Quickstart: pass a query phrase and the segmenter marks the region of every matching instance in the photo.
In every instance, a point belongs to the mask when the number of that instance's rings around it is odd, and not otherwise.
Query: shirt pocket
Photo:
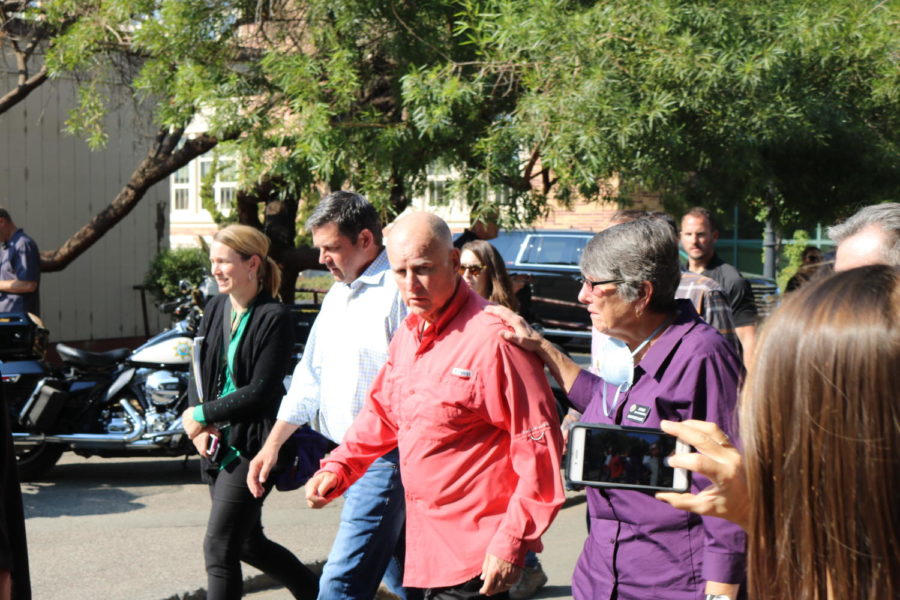
[[[403,414],[412,416],[411,426],[421,438],[436,440],[443,440],[468,428],[473,423],[481,420],[475,412],[477,401],[476,385],[474,380],[455,377],[443,377],[434,379],[424,378],[418,379],[419,385],[409,387],[409,393],[402,395]]]

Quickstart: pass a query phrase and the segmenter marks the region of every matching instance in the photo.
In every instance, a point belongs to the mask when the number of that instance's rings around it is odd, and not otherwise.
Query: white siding
[[[0,116],[0,205],[7,207],[16,223],[32,236],[42,250],[56,249],[112,201],[149,149],[153,131],[145,117],[135,116],[132,100],[122,97],[107,119],[108,146],[93,153],[84,141],[63,131],[67,113],[75,104],[75,83],[69,80],[52,80],[35,90],[26,100]],[[160,247],[167,244],[168,222],[160,240],[156,235],[156,204],[170,202],[166,179],[149,190],[132,212],[95,244],[60,273],[42,273],[41,292],[42,316],[53,340],[90,340],[144,335],[139,291],[131,289],[143,281],[150,261]],[[151,334],[160,330],[167,321],[147,298]],[[8,70],[0,73],[0,94],[14,86],[15,77]]]

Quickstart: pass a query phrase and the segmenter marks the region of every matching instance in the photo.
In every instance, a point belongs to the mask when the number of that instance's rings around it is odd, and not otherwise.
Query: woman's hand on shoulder
[[[512,330],[505,330],[500,333],[501,337],[514,344],[526,350],[534,352],[540,352],[542,344],[544,340],[543,336],[530,326],[526,320],[518,314],[506,307],[492,304],[484,308],[485,312],[493,315],[499,318],[499,319]]]
[[[741,456],[731,443],[730,439],[715,423],[693,420],[683,422],[661,421],[660,428],[695,448],[699,452],[688,454],[673,455],[667,458],[669,465],[678,468],[685,468],[709,478],[712,484],[697,494],[668,492],[656,494],[656,498],[668,503],[676,508],[696,513],[703,516],[716,516],[733,522],[747,530],[750,506],[745,475]]]

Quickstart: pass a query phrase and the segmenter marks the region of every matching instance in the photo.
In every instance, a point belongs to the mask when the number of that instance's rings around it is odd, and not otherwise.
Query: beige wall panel
[[[45,84],[31,94],[28,99],[0,116],[0,203],[8,207],[14,219],[35,239],[42,250],[56,249],[113,199],[148,150],[153,131],[147,124],[147,117],[137,118],[131,99],[122,99],[107,120],[108,146],[93,153],[84,141],[63,131],[67,112],[74,106],[75,86],[71,80],[56,80]],[[144,327],[139,292],[131,288],[141,283],[150,261],[159,248],[156,227],[157,203],[168,205],[168,181],[155,185],[128,216],[62,272],[43,274],[41,288],[42,315],[53,340],[93,340],[144,335]],[[150,333],[160,331],[169,320],[158,312],[151,302],[148,308]],[[7,90],[14,79],[9,72],[0,73],[0,84]]]

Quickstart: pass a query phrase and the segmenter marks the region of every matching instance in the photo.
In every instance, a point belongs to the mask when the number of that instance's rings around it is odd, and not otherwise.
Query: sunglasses
[[[458,270],[459,275],[464,275],[467,271],[471,273],[476,278],[485,267],[482,265],[463,265],[461,264]]]
[[[624,280],[616,279],[596,281],[593,281],[585,277],[581,277],[580,280],[583,286],[589,287],[592,293],[596,285],[601,285],[614,283],[615,284],[624,283]]]

